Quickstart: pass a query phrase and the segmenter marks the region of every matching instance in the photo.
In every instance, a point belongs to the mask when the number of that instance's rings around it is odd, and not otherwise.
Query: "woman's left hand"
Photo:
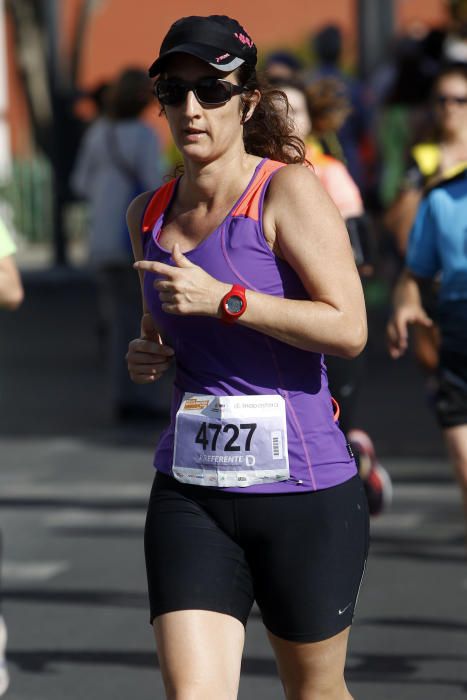
[[[173,248],[172,255],[174,266],[155,261],[142,260],[135,263],[134,267],[139,270],[155,273],[159,278],[154,283],[154,287],[158,291],[162,310],[168,313],[180,315],[220,316],[219,308],[222,297],[230,290],[231,286],[221,282],[207,273],[200,267],[192,263],[180,250],[179,244],[175,243]]]

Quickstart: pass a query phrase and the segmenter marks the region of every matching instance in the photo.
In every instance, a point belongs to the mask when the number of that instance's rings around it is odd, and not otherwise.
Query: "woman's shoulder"
[[[315,173],[305,164],[298,163],[296,164],[287,164],[282,167],[278,168],[273,177],[269,189],[269,199],[282,195],[287,196],[305,190],[309,192],[311,188],[320,188],[319,181]]]
[[[151,191],[146,191],[135,197],[130,203],[127,209],[126,217],[128,226],[130,230],[135,229],[139,229],[144,212],[148,204],[154,193]]]

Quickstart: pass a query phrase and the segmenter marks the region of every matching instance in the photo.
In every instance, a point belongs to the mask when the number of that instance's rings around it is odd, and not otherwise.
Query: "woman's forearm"
[[[367,338],[366,318],[356,313],[345,312],[321,301],[297,300],[284,299],[247,290],[247,309],[237,322],[288,344],[310,352],[317,352],[351,358],[357,356],[364,348]]]
[[[11,257],[7,257],[0,260],[0,307],[9,310],[14,310],[23,302],[24,293],[20,277],[15,264]]]
[[[394,289],[393,296],[393,304],[395,311],[402,306],[422,306],[420,288],[417,280],[408,269],[404,269],[399,278]]]

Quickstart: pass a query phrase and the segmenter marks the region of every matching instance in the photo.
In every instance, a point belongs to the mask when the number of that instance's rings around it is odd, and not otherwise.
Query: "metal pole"
[[[53,226],[54,260],[56,265],[61,266],[68,265],[63,215],[64,201],[63,166],[62,160],[63,114],[61,95],[63,89],[61,69],[59,38],[60,16],[60,0],[43,0],[42,4],[47,48],[47,65],[53,116],[53,132],[50,136],[51,140],[51,149],[53,182],[52,187],[52,216]]]
[[[394,0],[357,0],[357,17],[359,52],[359,73],[362,78],[366,78],[385,57],[394,29]]]

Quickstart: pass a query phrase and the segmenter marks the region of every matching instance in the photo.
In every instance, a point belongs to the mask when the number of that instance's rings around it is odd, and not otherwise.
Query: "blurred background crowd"
[[[173,9],[154,9],[151,2],[140,2],[135,14],[123,0],[5,1],[1,3],[3,26],[1,195],[5,214],[27,262],[34,247],[41,244],[43,263],[70,264],[85,263],[95,242],[86,207],[99,195],[86,189],[87,173],[79,158],[93,138],[100,143],[96,160],[112,152],[111,161],[131,186],[130,197],[139,187],[156,187],[164,175],[172,174],[175,156],[164,119],[160,117],[143,74],[161,39],[159,27],[166,27],[171,17],[191,13],[187,3],[178,2]],[[467,63],[467,9],[465,0],[336,0],[318,8],[298,2],[266,9],[261,3],[222,8],[227,13],[239,15],[259,44],[262,68],[274,79],[300,80],[307,89],[316,113],[311,127],[321,150],[343,162],[361,191],[365,207],[381,224],[375,233],[377,250],[383,257],[402,250],[392,213],[384,217],[407,183],[407,172],[414,158],[423,170],[434,166],[412,149],[419,143],[432,143],[440,138],[442,112],[432,99],[435,78],[445,62]],[[140,119],[153,129],[154,137],[147,147],[143,139],[152,139],[148,131],[129,137],[122,131],[121,142],[95,129],[103,119],[114,122]],[[219,10],[206,2],[196,6],[200,14]],[[135,154],[125,153],[129,138],[134,140]],[[78,162],[79,173],[73,181],[73,171]],[[135,172],[132,157],[142,171]]]
[[[18,265],[23,271],[40,269],[87,270],[96,283],[99,321],[92,332],[108,365],[114,417],[125,419],[160,410],[160,402],[129,383],[123,361],[128,339],[139,333],[135,313],[139,291],[130,265],[131,255],[125,221],[126,206],[137,193],[155,188],[176,172],[180,159],[154,97],[146,70],[161,40],[160,32],[174,17],[192,13],[189,3],[177,2],[175,7],[154,9],[151,2],[139,1],[137,14],[122,0],[3,0],[0,4],[1,31],[0,64],[0,204],[2,218],[16,244]],[[307,157],[346,220],[369,307],[387,304],[404,260],[408,236],[425,187],[442,172],[467,160],[467,106],[460,100],[445,100],[446,87],[467,95],[467,0],[339,0],[308,8],[298,0],[285,7],[226,3],[223,11],[239,17],[257,39],[261,69],[273,85],[288,95],[289,115],[307,146]],[[416,328],[414,350],[422,366],[431,373],[437,364],[436,330]],[[337,396],[350,420],[348,376]],[[196,8],[199,13],[219,12],[206,1]],[[357,361],[351,371],[359,374]]]
[[[129,339],[138,334],[137,309],[139,290],[131,265],[131,253],[125,221],[126,206],[137,193],[157,187],[176,172],[180,162],[146,71],[160,42],[162,29],[175,17],[192,12],[188,3],[177,2],[175,7],[154,9],[152,3],[141,0],[135,13],[124,0],[3,0],[0,4],[0,104],[0,213],[17,249],[20,270],[86,270],[95,282],[99,321],[90,330],[106,360],[114,418],[126,420],[160,411],[160,400],[130,384],[123,359]],[[308,8],[298,0],[285,7],[226,3],[222,11],[238,16],[256,38],[260,52],[260,68],[273,86],[287,94],[290,118],[307,147],[307,158],[345,219],[370,308],[387,305],[404,261],[409,233],[425,188],[444,172],[467,162],[467,40],[467,0],[339,0]],[[429,377],[437,365],[437,329],[415,328],[414,352]],[[334,390],[343,408],[343,420],[352,418],[348,374]],[[196,12],[219,12],[207,2],[201,2]],[[359,377],[358,361],[352,363],[352,372]]]

